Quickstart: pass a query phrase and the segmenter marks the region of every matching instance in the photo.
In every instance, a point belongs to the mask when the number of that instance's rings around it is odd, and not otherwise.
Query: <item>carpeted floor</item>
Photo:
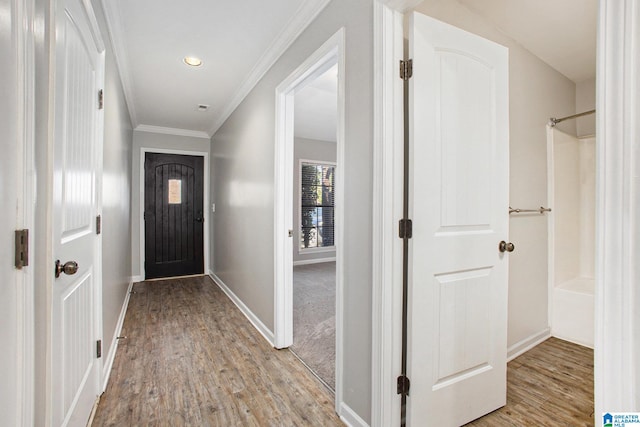
[[[291,349],[305,364],[333,390],[335,390],[335,316],[336,262],[295,266],[293,272],[293,337],[294,343]]]

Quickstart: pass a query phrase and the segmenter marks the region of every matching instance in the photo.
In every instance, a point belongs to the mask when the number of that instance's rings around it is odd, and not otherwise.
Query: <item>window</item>
[[[334,178],[335,168],[334,164],[305,161],[300,161],[300,183],[301,187],[300,196],[301,215],[300,246],[301,250],[334,246],[334,191],[335,185]]]

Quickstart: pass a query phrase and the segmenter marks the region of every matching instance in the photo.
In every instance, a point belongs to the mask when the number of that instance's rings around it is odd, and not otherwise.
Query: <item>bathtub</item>
[[[559,284],[553,288],[551,332],[553,336],[588,347],[593,348],[594,340],[594,279],[588,278],[576,278]]]

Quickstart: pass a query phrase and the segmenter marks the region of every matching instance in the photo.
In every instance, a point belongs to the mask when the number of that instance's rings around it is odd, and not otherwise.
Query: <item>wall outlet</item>
[[[215,210],[215,203],[212,203],[211,207],[211,211],[214,212],[215,212],[216,208]]]

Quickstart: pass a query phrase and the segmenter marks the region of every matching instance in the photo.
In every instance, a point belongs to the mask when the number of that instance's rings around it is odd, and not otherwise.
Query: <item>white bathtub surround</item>
[[[550,317],[551,331],[553,336],[593,348],[594,340],[594,285],[595,247],[595,137],[577,138],[550,127],[548,134],[549,164],[549,203],[552,209],[549,219],[549,246]]]

